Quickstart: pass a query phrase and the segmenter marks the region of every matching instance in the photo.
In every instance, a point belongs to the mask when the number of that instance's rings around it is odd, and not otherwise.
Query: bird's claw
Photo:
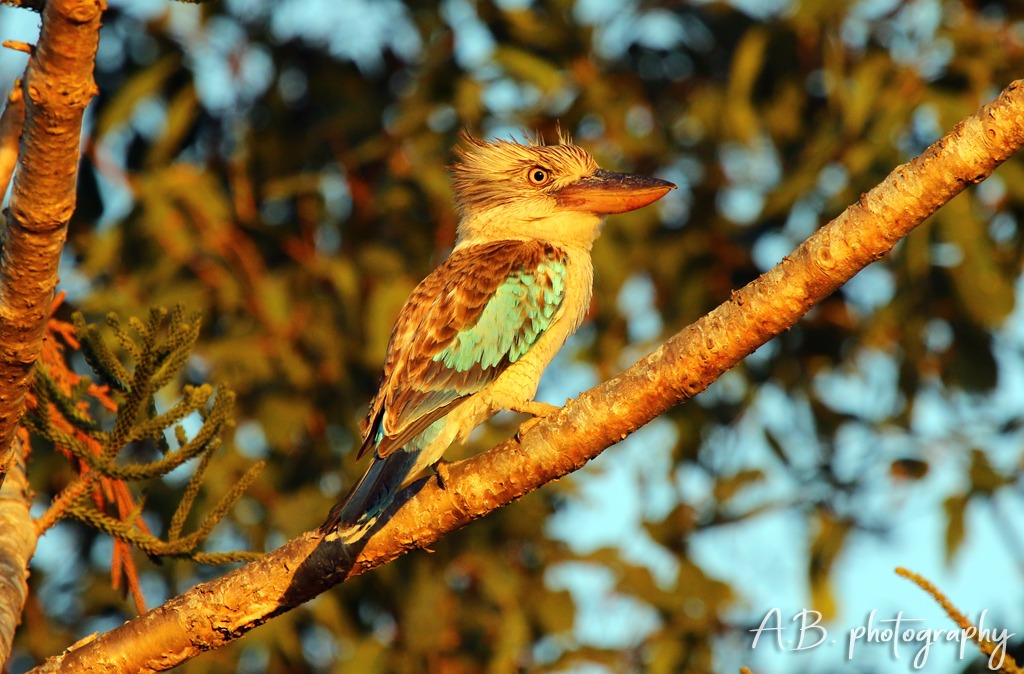
[[[523,435],[528,432],[542,420],[561,409],[559,407],[545,403],[534,401],[527,401],[511,409],[514,411],[530,414],[534,417],[525,421],[518,429],[515,436],[516,442],[521,441]]]
[[[521,442],[523,434],[524,435],[541,421],[543,417],[533,417],[535,418],[529,419],[522,423],[516,432],[515,439],[517,442]]]
[[[529,401],[521,401],[508,408],[512,411],[528,414],[538,419],[551,415],[561,409],[557,406],[546,403],[531,400]]]

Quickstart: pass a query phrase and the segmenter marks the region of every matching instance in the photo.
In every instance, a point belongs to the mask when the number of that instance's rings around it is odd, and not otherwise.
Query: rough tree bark
[[[40,353],[45,326],[57,281],[58,265],[75,203],[81,127],[84,110],[97,91],[93,75],[102,12],[105,8],[104,0],[50,0],[43,11],[41,35],[29,58],[22,84],[25,108],[25,120],[0,256],[0,484],[6,474],[12,455],[12,442],[22,415],[32,367]]]
[[[6,661],[10,654],[16,629],[19,624],[28,595],[28,564],[35,551],[38,536],[30,517],[29,485],[26,479],[21,440],[16,438],[14,445],[14,461],[8,476],[0,490],[0,661]]]
[[[872,262],[886,254],[904,236],[970,184],[980,182],[1024,144],[1024,81],[1018,81],[908,164],[898,167],[880,184],[819,231],[774,268],[734,294],[731,299],[680,333],[621,375],[585,393],[517,439],[511,439],[481,455],[450,466],[444,490],[430,477],[407,489],[409,497],[369,540],[352,547],[326,542],[309,532],[253,563],[193,589],[126,624],[47,661],[34,672],[104,671],[109,672],[162,671],[240,637],[251,629],[343,581],[385,563],[412,549],[425,547],[450,532],[579,467],[671,407],[695,395],[754,350],[795,323],[803,314]]]
[[[43,11],[41,32],[36,48],[7,44],[28,50],[31,55],[24,75],[9,96],[0,123],[0,184],[5,192],[17,164],[0,255],[0,495],[0,662],[6,662],[27,596],[28,563],[39,537],[29,514],[30,503],[21,450],[16,437],[33,366],[39,355],[57,281],[58,266],[75,202],[81,126],[85,108],[96,91],[93,75],[103,0],[50,0]]]

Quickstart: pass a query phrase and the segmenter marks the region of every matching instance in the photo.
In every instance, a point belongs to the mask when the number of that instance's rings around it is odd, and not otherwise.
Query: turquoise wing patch
[[[568,257],[565,251],[546,243],[518,241],[498,241],[457,250],[417,287],[400,315],[390,343],[381,388],[372,405],[362,452],[374,447],[380,459],[401,448],[468,397],[492,383],[507,367],[521,359],[551,326],[565,301]]]
[[[492,368],[504,367],[519,360],[551,325],[565,297],[566,266],[563,261],[556,259],[541,260],[534,269],[514,269],[485,305],[475,324],[460,331],[448,346],[434,355],[433,360],[457,372],[467,372],[474,369],[488,370]]]

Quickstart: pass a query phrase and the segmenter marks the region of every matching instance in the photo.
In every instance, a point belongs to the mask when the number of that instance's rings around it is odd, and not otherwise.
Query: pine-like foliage
[[[229,425],[234,398],[231,391],[206,384],[182,387],[178,401],[160,413],[156,397],[166,398],[166,388],[179,378],[200,333],[199,313],[186,316],[180,305],[169,313],[164,309],[152,310],[146,323],[133,317],[125,328],[113,313],[106,320],[120,350],[108,346],[97,325],[87,324],[81,314],[74,314],[74,337],[57,330],[73,349],[77,346],[103,385],[99,387],[88,378],[70,374],[60,358],[43,358],[37,368],[34,387],[35,401],[24,421],[30,430],[48,441],[71,461],[78,476],[60,492],[39,522],[41,530],[68,516],[115,537],[115,556],[126,553],[128,545],[155,557],[186,557],[201,563],[216,564],[249,560],[260,556],[254,552],[203,552],[200,548],[204,540],[250,485],[262,467],[262,462],[250,467],[190,534],[182,531],[200,490],[205,472]],[[129,486],[162,477],[194,458],[199,460],[168,526],[166,540],[152,534],[141,518],[143,503],[136,500]],[[195,412],[203,423],[190,439],[183,421]],[[140,449],[155,447],[160,449],[153,460],[139,459]],[[114,413],[106,424],[97,420],[99,405]],[[134,566],[127,562],[128,585],[133,585]]]

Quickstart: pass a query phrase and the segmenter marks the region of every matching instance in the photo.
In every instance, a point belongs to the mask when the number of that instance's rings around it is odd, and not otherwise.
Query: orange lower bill
[[[556,195],[560,206],[569,209],[606,215],[628,212],[653,203],[677,186],[673,183],[655,178],[598,169],[595,173],[563,188]]]

